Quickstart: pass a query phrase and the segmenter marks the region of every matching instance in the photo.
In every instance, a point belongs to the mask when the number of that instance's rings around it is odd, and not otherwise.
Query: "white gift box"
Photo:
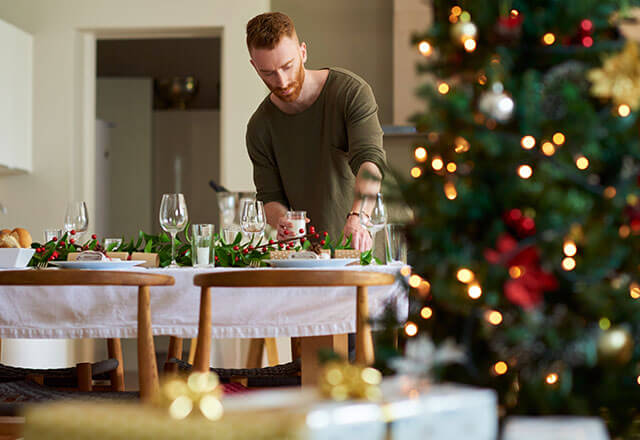
[[[547,417],[510,417],[506,420],[503,435],[503,440],[609,440],[609,436],[602,420],[598,418],[588,417],[554,416]]]

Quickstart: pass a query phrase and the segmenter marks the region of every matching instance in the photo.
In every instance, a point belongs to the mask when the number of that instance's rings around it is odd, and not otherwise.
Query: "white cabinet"
[[[12,174],[32,171],[32,119],[33,101],[32,97],[33,81],[33,37],[29,34],[4,21],[0,20],[0,168],[0,174]]]

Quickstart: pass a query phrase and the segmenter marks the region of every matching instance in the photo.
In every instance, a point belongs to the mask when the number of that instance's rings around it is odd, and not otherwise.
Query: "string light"
[[[494,310],[490,310],[485,313],[485,319],[491,324],[495,326],[499,325],[503,321],[503,317],[501,313],[498,311]]]
[[[419,296],[423,298],[426,298],[429,294],[431,286],[429,282],[425,280],[422,280],[417,288]]]
[[[468,22],[471,20],[471,16],[469,12],[465,11],[460,14],[460,20],[463,22]]]
[[[576,159],[576,165],[578,169],[582,170],[586,170],[589,166],[589,160],[584,156],[578,156]]]
[[[525,135],[521,140],[521,145],[524,149],[528,150],[533,149],[536,143],[536,139],[533,136],[529,135]]]
[[[424,40],[419,43],[418,48],[419,52],[424,56],[427,57],[431,55],[433,51],[433,48],[429,42],[425,40]]]
[[[441,171],[444,166],[444,162],[441,157],[437,156],[436,155],[433,159],[431,164],[433,169],[437,171]]]
[[[637,283],[633,282],[632,282],[629,287],[629,293],[631,297],[631,298],[636,299],[640,298],[640,287]]]
[[[418,178],[422,175],[422,171],[420,167],[416,166],[411,169],[410,173],[413,178]]]
[[[415,336],[418,332],[418,328],[416,324],[410,321],[409,321],[404,325],[404,330],[407,336],[411,337]]]
[[[415,275],[411,275],[408,282],[411,288],[418,288],[422,280],[422,279],[419,275],[413,274]]]
[[[563,247],[563,251],[567,257],[573,257],[577,252],[577,247],[574,241],[569,240],[564,243]]]
[[[476,40],[472,38],[468,38],[464,40],[463,45],[464,49],[468,52],[472,52],[476,49],[477,45]]]
[[[453,183],[449,182],[446,182],[444,186],[444,191],[446,198],[450,200],[454,200],[456,199],[458,194],[456,189]]]
[[[564,134],[560,132],[556,132],[552,137],[553,142],[557,145],[559,146],[563,145],[566,139]]]
[[[640,385],[640,376],[638,376],[636,380],[639,385]]]
[[[551,373],[546,376],[545,381],[547,384],[552,385],[558,382],[559,377],[557,373]]]
[[[461,7],[456,5],[451,8],[451,15],[458,16],[462,13],[462,9]]]
[[[445,82],[441,82],[438,86],[438,92],[443,95],[448,93],[450,90],[450,86]]]
[[[519,15],[519,11],[515,9],[512,9],[510,12],[511,17],[514,18],[518,16]]]
[[[542,144],[541,148],[543,153],[547,156],[551,156],[555,153],[556,149],[554,145],[550,142],[547,141]]]
[[[470,270],[466,268],[460,268],[457,272],[456,276],[459,281],[466,284],[472,282],[475,277],[474,273]]]
[[[501,375],[505,374],[508,370],[508,365],[503,361],[499,361],[494,364],[493,369],[493,370],[497,375]]]
[[[608,330],[611,326],[611,322],[608,318],[604,317],[599,320],[599,326],[601,329],[602,330]]]
[[[473,299],[477,299],[481,297],[482,293],[482,290],[479,284],[473,284],[469,286],[468,291],[468,296]]]
[[[409,276],[410,272],[411,272],[411,268],[408,266],[404,266],[400,271],[401,275],[405,277]]]
[[[524,269],[519,266],[511,266],[509,269],[509,274],[511,278],[516,279],[521,277],[524,273]]]
[[[593,24],[591,20],[587,19],[583,19],[581,22],[580,26],[582,30],[586,32],[590,32],[592,29],[593,28]]]
[[[457,165],[453,162],[449,162],[446,167],[447,171],[451,173],[454,173],[457,169]]]
[[[458,153],[468,152],[470,148],[469,142],[464,138],[460,136],[459,136],[454,139],[454,145],[455,145],[454,150],[457,154]]]
[[[518,175],[523,179],[528,179],[532,176],[533,172],[531,166],[527,165],[521,165],[518,169]]]
[[[566,271],[572,271],[576,266],[576,261],[574,258],[570,257],[565,257],[562,261],[562,268]]]
[[[423,319],[427,320],[431,318],[433,314],[433,312],[431,308],[426,306],[422,308],[420,314]]]
[[[450,15],[449,18],[450,23],[454,24],[458,22],[459,19],[458,16],[454,15]]]
[[[629,105],[625,104],[620,104],[617,109],[618,115],[622,117],[626,117],[630,115],[631,111],[631,109]]]
[[[614,186],[607,186],[603,192],[604,197],[610,199],[614,198],[617,192]]]
[[[415,159],[420,162],[425,162],[426,160],[428,155],[427,150],[423,147],[419,147],[415,149],[414,154]]]
[[[592,46],[593,44],[593,38],[590,36],[584,36],[582,39],[582,44],[583,46],[588,48]]]
[[[619,229],[619,236],[622,238],[627,238],[630,234],[630,227],[626,225],[622,225]]]
[[[556,40],[556,38],[554,34],[550,32],[546,33],[545,33],[542,39],[544,43],[545,44],[551,46],[549,45],[553,45]]]

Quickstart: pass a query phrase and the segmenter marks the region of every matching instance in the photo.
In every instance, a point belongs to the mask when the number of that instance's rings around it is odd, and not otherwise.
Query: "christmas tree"
[[[416,165],[398,187],[417,218],[409,227],[412,303],[404,332],[408,339],[429,334],[437,343],[453,336],[468,356],[463,364],[446,370],[445,379],[493,388],[498,392],[502,414],[576,414],[601,416],[615,435],[640,436],[640,413],[635,407],[640,398],[640,303],[640,148],[637,112],[640,106],[640,58],[637,46],[620,35],[618,25],[628,19],[632,4],[607,0],[509,0],[481,2],[433,0],[434,24],[414,41],[424,58],[425,85],[417,92],[426,102],[425,111],[413,120],[426,141],[414,149]]]

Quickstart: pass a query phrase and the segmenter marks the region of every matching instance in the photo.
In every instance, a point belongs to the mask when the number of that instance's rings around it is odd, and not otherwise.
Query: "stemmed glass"
[[[163,230],[167,232],[171,235],[171,253],[172,261],[168,268],[175,268],[179,267],[175,259],[175,240],[177,233],[185,229],[188,222],[188,213],[186,203],[183,194],[163,194],[160,209],[159,216],[160,224]]]
[[[266,217],[262,201],[254,200],[243,200],[240,222],[242,231],[247,234],[251,234],[251,240],[253,243],[256,233],[262,235],[266,225]]]
[[[384,228],[387,220],[386,210],[383,201],[382,193],[378,193],[374,195],[364,195],[359,214],[361,224],[368,230],[372,238],[372,243],[371,252],[373,253],[375,242],[375,237],[376,233]]]
[[[68,232],[74,231],[79,234],[81,234],[87,231],[89,222],[88,217],[86,203],[83,201],[75,201],[67,204],[64,221],[64,229]]]

